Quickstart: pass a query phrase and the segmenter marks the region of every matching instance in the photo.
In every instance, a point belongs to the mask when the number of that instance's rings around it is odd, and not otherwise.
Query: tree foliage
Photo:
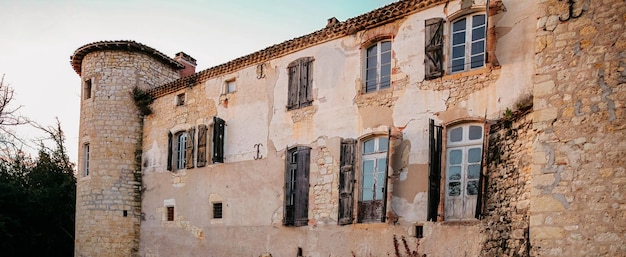
[[[26,119],[15,118],[15,113],[7,113],[9,102],[6,97],[12,97],[12,90],[0,83],[0,142],[0,208],[0,256],[73,256],[74,240],[74,224],[76,181],[73,172],[74,168],[68,157],[64,144],[64,136],[59,124],[54,128],[40,128],[49,135],[49,139],[53,142],[53,147],[48,147],[42,142],[37,157],[34,158],[18,149],[15,140],[22,141],[11,133],[10,127],[25,124]]]

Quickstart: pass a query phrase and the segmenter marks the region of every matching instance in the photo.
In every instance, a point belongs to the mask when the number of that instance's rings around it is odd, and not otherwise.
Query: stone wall
[[[536,58],[534,84],[534,115],[533,126],[538,132],[538,138],[533,145],[533,160],[530,217],[531,256],[626,256],[626,218],[625,214],[626,170],[626,118],[624,106],[626,97],[626,1],[620,0],[588,1],[577,1],[571,6],[568,1],[542,0],[540,4],[535,48]]]
[[[516,117],[505,118],[491,125],[486,159],[487,186],[485,192],[485,207],[482,232],[487,237],[480,256],[529,256],[529,223],[530,189],[532,150],[532,144],[536,136],[532,126],[532,114],[519,113]]]
[[[142,124],[138,109],[134,105],[131,90],[136,87],[148,88],[177,78],[177,72],[166,65],[144,54],[124,51],[101,51],[88,53],[82,62],[81,80],[91,80],[91,97],[82,96],[81,105],[81,120],[79,132],[79,157],[77,186],[75,256],[135,256],[138,250],[141,209],[141,174],[136,172],[140,169],[137,159],[139,160]],[[89,175],[85,175],[85,144],[89,144]]]

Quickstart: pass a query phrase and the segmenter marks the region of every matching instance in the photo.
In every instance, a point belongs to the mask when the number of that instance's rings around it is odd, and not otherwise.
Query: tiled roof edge
[[[165,84],[152,89],[148,91],[153,97],[157,98],[196,84],[201,83],[213,77],[233,72],[248,66],[284,56],[309,47],[349,35],[353,34],[359,31],[385,24],[404,17],[415,12],[426,9],[444,2],[448,2],[450,0],[402,0],[385,6],[347,20],[300,37],[285,41],[250,54],[216,66],[201,71],[194,74]]]
[[[77,49],[70,58],[70,63],[77,74],[81,75],[81,66],[83,58],[88,54],[92,52],[104,50],[121,50],[138,52],[142,52],[175,69],[181,69],[185,67],[178,62],[157,50],[153,48],[137,42],[126,40],[120,40],[116,41],[100,41],[87,44]]]

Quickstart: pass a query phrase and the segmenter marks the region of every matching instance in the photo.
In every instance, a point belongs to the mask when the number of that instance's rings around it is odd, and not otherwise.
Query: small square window
[[[214,203],[213,204],[213,219],[222,219],[223,215],[222,203],[220,202],[216,202]]]
[[[174,221],[174,207],[172,206],[168,206],[167,209],[167,221]]]
[[[92,98],[91,97],[92,84],[90,79],[89,79],[85,81],[84,82],[83,95],[85,100],[88,99]]]
[[[185,104],[185,94],[183,93],[176,95],[176,104],[177,106],[181,106]]]
[[[236,81],[234,79],[225,82],[225,93],[232,93],[236,91]]]

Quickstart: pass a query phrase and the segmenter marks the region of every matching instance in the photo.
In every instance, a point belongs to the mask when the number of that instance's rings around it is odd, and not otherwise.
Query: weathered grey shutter
[[[213,143],[213,157],[212,159],[213,163],[224,163],[224,141],[225,125],[225,121],[218,117],[214,117]]]
[[[442,142],[442,127],[434,124],[434,120],[430,119],[429,122],[429,182],[427,221],[437,221],[440,198],[441,168]]]
[[[300,78],[299,101],[299,107],[309,106],[312,101],[312,85],[313,75],[312,77],[313,58],[311,57],[301,58],[300,74],[301,72]]]
[[[425,79],[429,80],[443,76],[443,30],[444,18],[432,18],[425,21],[425,58],[424,62],[425,66]]]
[[[388,129],[387,151],[387,155],[386,157],[387,161],[387,165],[385,168],[385,175],[383,187],[383,202],[380,215],[381,215],[380,220],[381,222],[385,222],[386,218],[386,212],[387,200],[388,188],[389,172],[389,168],[392,164],[390,156],[390,153],[393,146],[394,148],[399,144],[395,142],[392,145],[392,141],[396,137],[392,137],[391,130],[391,128]],[[400,140],[401,142],[401,137]]]
[[[168,132],[168,142],[167,161],[167,170],[170,171],[172,170],[173,152],[172,145],[172,138],[173,136],[171,132]]]
[[[291,187],[290,185],[291,181],[290,177],[291,161],[290,163],[291,158],[291,154],[288,147],[286,145],[285,150],[285,161],[284,184],[284,198],[283,221],[283,225],[289,225],[293,224],[293,209],[290,203]]]
[[[206,165],[207,157],[206,147],[207,145],[207,133],[208,127],[205,125],[199,125],[198,127],[197,156],[197,167],[203,167]]]
[[[356,139],[343,139],[341,144],[339,189],[338,224],[340,225],[344,225],[353,223],[354,217],[353,212],[354,206],[354,200],[353,195],[355,179],[354,176],[354,166],[356,150]]]
[[[308,210],[309,190],[310,148],[305,146],[298,146],[297,151],[297,167],[296,178],[295,211],[295,215],[294,226],[304,226],[308,225]]]
[[[288,101],[287,108],[288,110],[293,109],[298,107],[299,103],[298,96],[299,98],[300,78],[300,61],[293,61],[288,67],[289,78],[288,85]]]
[[[479,174],[478,191],[476,207],[475,214],[475,219],[480,219],[485,209],[486,199],[487,194],[486,193],[487,188],[488,178],[484,173],[487,169],[484,167],[485,161],[485,154],[489,146],[488,140],[489,136],[489,126],[487,125],[484,127],[483,144],[481,156],[481,164],[480,162],[481,171]]]
[[[195,168],[194,167],[194,148],[195,142],[194,138],[195,132],[195,128],[191,127],[187,132],[187,136],[186,147],[185,151],[186,151],[185,159],[185,164],[187,169]]]

